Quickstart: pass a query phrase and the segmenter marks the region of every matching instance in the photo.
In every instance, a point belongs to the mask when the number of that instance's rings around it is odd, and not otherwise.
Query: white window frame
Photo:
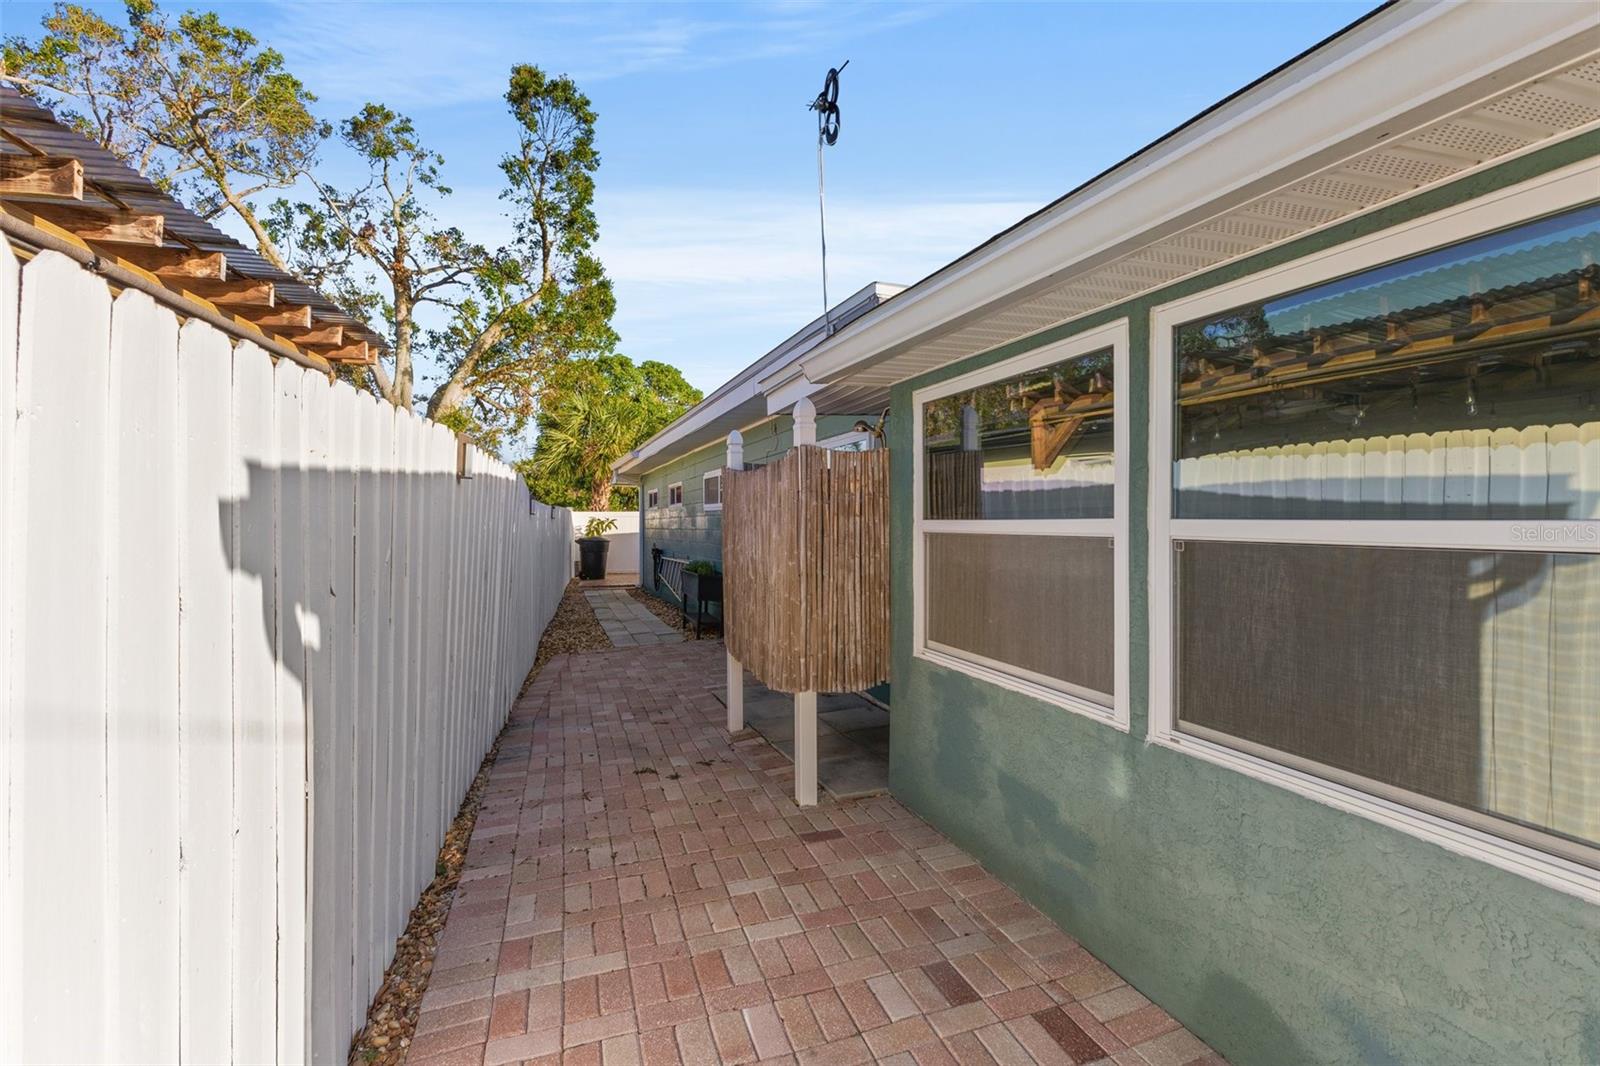
[[[1129,380],[1129,326],[1126,317],[913,392],[913,527],[912,550],[913,598],[913,657],[953,670],[1108,724],[1126,733],[1130,728],[1129,469],[1131,433],[1126,384]],[[1114,466],[1113,517],[1102,519],[925,519],[923,407],[926,402],[1062,361],[1108,349],[1113,352],[1113,432]],[[1070,684],[999,661],[929,641],[926,634],[926,535],[939,532],[1100,537],[1112,540],[1114,655],[1112,702]]]
[[[1150,336],[1149,517],[1149,741],[1228,768],[1594,902],[1600,902],[1600,870],[1431,811],[1291,765],[1178,731],[1175,689],[1173,541],[1201,540],[1242,542],[1600,553],[1594,522],[1578,520],[1333,520],[1179,519],[1172,516],[1173,332],[1178,326],[1592,202],[1600,192],[1600,160],[1590,159],[1435,213],[1153,309]],[[1526,530],[1535,524],[1557,540],[1530,539]]]
[[[655,509],[659,507],[659,488],[649,488],[646,494],[646,509]]]
[[[874,434],[869,431],[852,430],[826,438],[817,442],[819,447],[829,450],[837,450],[851,445],[863,443],[868,446],[864,449],[852,449],[856,450],[870,450]]]
[[[676,482],[667,484],[667,508],[680,508],[684,506],[683,501],[683,482]],[[677,495],[677,501],[673,500],[674,489]]]
[[[708,512],[718,512],[722,511],[721,492],[721,482],[722,470],[706,471],[702,476],[702,493],[703,509]],[[705,497],[705,484],[713,479],[717,480],[719,486],[718,503],[704,503]]]

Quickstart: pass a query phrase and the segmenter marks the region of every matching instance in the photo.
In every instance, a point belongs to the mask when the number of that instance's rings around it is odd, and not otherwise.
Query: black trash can
[[[603,537],[583,537],[576,539],[580,549],[580,579],[593,580],[603,579],[606,575],[609,541]]]

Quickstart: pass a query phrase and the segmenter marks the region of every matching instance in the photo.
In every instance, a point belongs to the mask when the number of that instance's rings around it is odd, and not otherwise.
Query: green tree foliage
[[[468,240],[459,228],[438,225],[426,202],[448,196],[451,190],[441,181],[442,156],[424,147],[411,120],[380,104],[370,103],[340,126],[340,141],[366,165],[367,176],[360,186],[343,192],[310,176],[318,195],[318,204],[275,201],[266,223],[273,238],[285,250],[295,270],[362,319],[383,318],[390,331],[389,373],[382,362],[372,368],[378,393],[397,406],[410,407],[413,401],[419,309],[429,304],[454,305],[459,287],[491,259],[484,248]]]
[[[431,338],[445,370],[428,404],[428,416],[473,433],[489,447],[526,427],[537,411],[550,373],[568,359],[611,351],[617,340],[609,322],[616,306],[611,284],[592,249],[599,231],[593,208],[594,174],[600,163],[594,145],[596,114],[570,77],[551,77],[533,65],[518,65],[512,69],[506,100],[517,125],[517,148],[501,161],[507,185],[501,197],[510,207],[516,235],[511,244],[488,258],[475,275],[471,294],[460,302],[450,323]]]
[[[283,68],[283,57],[245,30],[225,24],[215,12],[188,12],[173,20],[151,0],[126,0],[127,27],[120,26],[77,4],[60,3],[42,20],[43,35],[36,44],[14,35],[4,43],[4,76],[23,91],[33,94],[148,178],[186,198],[198,214],[213,219],[231,210],[250,230],[262,255],[281,268],[287,267],[249,198],[267,190],[287,187],[309,168],[330,128],[310,112],[316,97]]]
[[[513,240],[491,251],[433,216],[449,189],[442,180],[442,158],[424,145],[412,121],[375,102],[339,125],[339,143],[357,157],[366,173],[352,188],[335,188],[315,174],[316,157],[333,130],[311,113],[315,98],[283,65],[283,56],[209,11],[169,16],[151,0],[125,0],[126,26],[65,0],[44,17],[36,43],[15,35],[4,42],[4,76],[163,187],[183,195],[208,219],[230,210],[250,229],[266,259],[305,278],[362,320],[387,322],[392,349],[364,383],[394,404],[410,406],[421,390],[429,416],[472,435],[494,452],[531,425],[547,397],[561,404],[561,418],[550,423],[553,442],[565,427],[587,425],[597,440],[585,448],[615,457],[699,398],[671,367],[614,356],[614,290],[593,250],[599,231],[594,209],[596,113],[572,80],[525,64],[512,68],[505,100],[516,127],[515,148],[500,161]],[[293,185],[303,175],[317,192],[309,204],[279,198],[259,217],[250,197]],[[609,491],[586,472],[559,475],[604,502]],[[432,304],[444,313],[428,318],[426,331],[418,313]]]
[[[665,427],[702,398],[701,392],[689,385],[675,367],[649,360],[636,364],[622,354],[608,354],[571,360],[557,367],[551,374],[544,404],[538,414],[539,433],[532,457],[518,465],[536,496],[549,503],[592,510],[605,510],[627,505],[617,497],[626,491],[614,488],[611,463]]]

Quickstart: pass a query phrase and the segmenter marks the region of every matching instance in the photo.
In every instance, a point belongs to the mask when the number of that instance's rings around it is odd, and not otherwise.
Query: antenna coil
[[[823,89],[808,107],[818,115],[818,132],[817,149],[819,219],[821,239],[823,300],[824,306],[825,334],[832,334],[831,311],[828,298],[826,250],[825,179],[823,157],[824,146],[836,145],[839,135],[841,122],[838,101],[840,84],[839,76],[848,65],[848,60],[839,67],[829,69],[825,77]]]

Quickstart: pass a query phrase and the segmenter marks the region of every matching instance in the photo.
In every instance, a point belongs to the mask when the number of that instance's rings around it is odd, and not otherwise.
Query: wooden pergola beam
[[[358,365],[370,365],[376,361],[376,351],[369,346],[364,340],[353,343],[333,350],[317,349],[316,352],[331,362],[347,363]]]
[[[310,327],[295,325],[283,325],[271,327],[276,334],[291,340],[300,347],[319,350],[325,348],[338,348],[345,345],[344,330],[341,324],[315,324]]]
[[[185,277],[181,278],[161,278],[168,287],[201,298],[219,307],[235,308],[246,307],[271,308],[274,304],[274,285],[268,281],[244,278],[225,280]]]
[[[326,367],[332,361],[369,366],[377,361],[377,349],[336,323],[315,323],[311,305],[277,304],[274,284],[269,280],[229,276],[225,252],[166,246],[164,215],[83,203],[84,173],[81,161],[70,157],[0,153],[0,210],[54,237],[103,256],[108,263],[157,284]]]
[[[311,329],[313,325],[312,308],[308,305],[274,304],[270,310],[262,308],[250,307],[243,308],[236,313],[264,329],[279,331],[286,329]]]
[[[84,185],[82,164],[76,159],[68,157],[3,154],[0,158],[0,195],[9,196],[23,195],[62,200],[82,201]]]
[[[154,248],[106,244],[90,240],[91,245],[122,262],[134,264],[162,278],[190,278],[220,280],[226,278],[224,253],[196,251],[184,248]]]
[[[162,244],[164,232],[164,217],[159,214],[144,214],[122,210],[101,210],[67,205],[7,200],[3,205],[6,212],[33,226],[58,235],[64,234],[83,242],[158,247]]]

